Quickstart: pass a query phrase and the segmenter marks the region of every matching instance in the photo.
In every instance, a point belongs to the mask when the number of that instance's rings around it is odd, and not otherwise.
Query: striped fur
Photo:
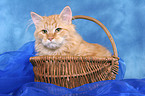
[[[34,34],[35,38],[35,49],[37,53],[37,55],[67,55],[84,56],[111,56],[111,53],[104,47],[98,44],[94,44],[88,43],[82,39],[82,37],[75,31],[75,27],[71,22],[71,20],[66,20],[66,22],[63,21],[61,15],[52,15],[47,17],[45,16],[40,16],[37,14],[33,12],[31,14],[33,22],[34,22],[36,29]],[[69,15],[71,11],[69,7],[67,7],[69,6],[65,7],[61,13],[63,13],[63,15],[67,16]],[[55,31],[57,28],[61,28],[62,29],[58,32],[55,32]],[[68,8],[67,11],[68,13],[65,14],[64,9]],[[41,30],[47,30],[47,33],[45,33]],[[51,42],[49,39],[50,37],[53,38]],[[69,16],[68,19],[70,18]]]

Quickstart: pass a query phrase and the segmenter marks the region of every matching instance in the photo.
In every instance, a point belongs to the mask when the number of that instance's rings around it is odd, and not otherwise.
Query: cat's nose
[[[48,37],[48,40],[52,41],[54,38],[55,37]]]

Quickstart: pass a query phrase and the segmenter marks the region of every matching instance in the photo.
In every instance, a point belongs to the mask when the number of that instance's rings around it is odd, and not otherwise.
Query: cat
[[[52,15],[47,17],[45,16],[41,16],[35,13],[36,12],[31,12],[31,16],[36,29],[34,33],[35,40],[35,49],[37,53],[38,56],[49,55],[62,55],[81,56],[111,56],[111,52],[104,47],[98,44],[95,44],[89,43],[83,40],[81,36],[76,32],[75,27],[72,23],[72,12],[70,7],[68,6],[66,6],[59,15]]]

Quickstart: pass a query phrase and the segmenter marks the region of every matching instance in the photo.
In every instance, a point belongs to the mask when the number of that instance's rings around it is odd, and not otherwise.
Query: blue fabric
[[[17,51],[9,52],[4,53],[0,55],[0,93],[8,93],[12,92],[16,90],[24,84],[28,82],[30,82],[34,81],[34,78],[33,67],[31,63],[30,65],[29,58],[35,55],[34,52],[34,42],[30,42],[26,44],[21,48]]]
[[[133,80],[130,79],[126,80],[122,80],[124,76],[125,72],[125,64],[123,60],[121,58],[119,61],[119,71],[117,76],[115,80],[102,81],[88,84],[86,84],[82,86],[71,89],[66,89],[68,88],[61,87],[51,84],[49,84],[41,82],[33,82],[34,80],[33,66],[32,65],[29,61],[29,58],[33,56],[35,56],[34,41],[26,43],[24,46],[22,46],[18,51],[8,52],[4,53],[0,55],[0,95],[5,96],[9,96],[10,94],[16,96],[42,96],[65,95],[80,95],[78,96],[85,95],[87,96],[92,95],[101,96],[105,95],[116,96],[124,96],[129,95],[134,96],[138,95],[139,96],[143,96],[144,93],[145,95],[145,89],[144,84],[145,86],[145,81],[144,79],[140,80],[139,79]]]
[[[51,84],[49,84],[41,82],[36,82],[28,83],[24,85],[23,86],[15,95],[18,96],[51,96],[61,95],[66,96],[145,96],[145,79],[125,79],[127,80],[123,80],[117,81],[119,80],[114,80],[102,81],[89,84],[86,84],[82,86],[71,89],[66,89],[68,88],[61,87]]]

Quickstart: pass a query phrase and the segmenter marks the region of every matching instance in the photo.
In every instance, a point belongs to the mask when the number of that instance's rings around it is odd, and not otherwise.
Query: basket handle
[[[73,16],[72,20],[77,19],[84,19],[92,21],[96,23],[104,30],[108,37],[110,41],[113,48],[114,56],[115,58],[116,56],[118,59],[118,55],[116,45],[112,36],[108,30],[101,22],[94,18],[88,16],[80,15],[76,15],[78,16]]]

